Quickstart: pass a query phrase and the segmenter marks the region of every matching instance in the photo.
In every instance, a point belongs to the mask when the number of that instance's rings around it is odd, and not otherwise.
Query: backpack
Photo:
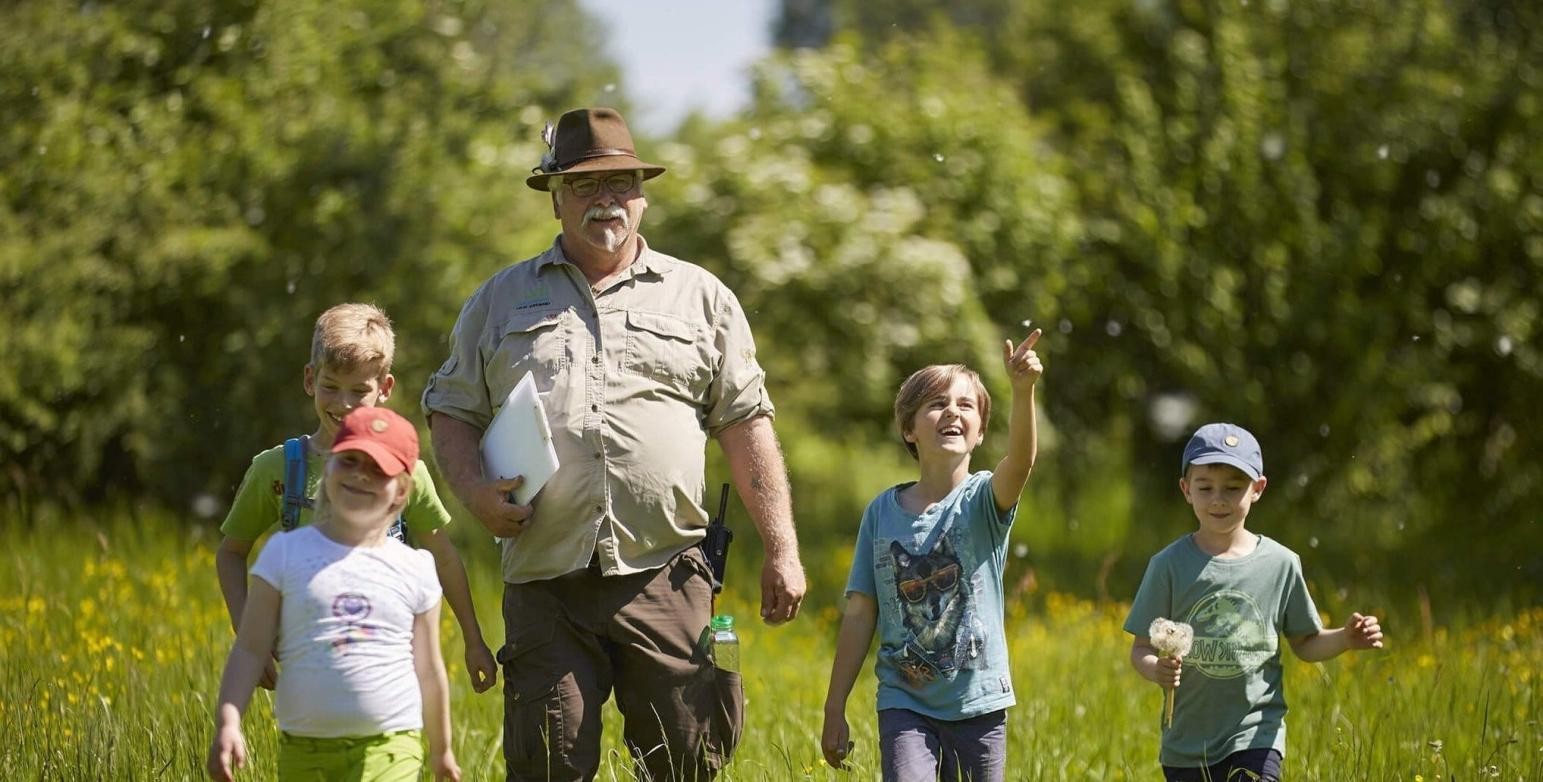
[[[302,509],[314,507],[314,501],[305,495],[304,491],[307,483],[307,472],[306,454],[308,449],[309,435],[286,439],[284,444],[285,470],[281,525],[283,531],[291,531],[298,526]],[[404,517],[400,513],[387,532],[388,536],[406,544],[411,545]]]

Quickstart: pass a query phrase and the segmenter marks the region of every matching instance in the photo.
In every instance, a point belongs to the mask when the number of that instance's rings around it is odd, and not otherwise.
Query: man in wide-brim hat
[[[570,110],[544,136],[550,150],[526,182],[549,194],[562,230],[548,251],[496,273],[469,298],[452,332],[450,356],[430,380],[422,398],[437,460],[452,490],[487,529],[502,539],[506,644],[498,654],[506,676],[504,748],[509,779],[592,779],[600,763],[601,707],[613,688],[641,779],[710,779],[727,759],[741,735],[743,694],[738,674],[715,670],[699,644],[713,607],[710,573],[699,546],[708,517],[703,505],[705,444],[709,436],[721,443],[735,483],[767,550],[761,579],[763,620],[775,625],[795,617],[805,590],[783,461],[771,423],[774,413],[745,314],[733,293],[705,269],[651,249],[638,230],[647,207],[642,184],[665,170],[638,157],[625,122],[612,108]],[[561,466],[527,507],[512,501],[520,477],[483,476],[479,440],[514,385],[528,375],[538,387]]]

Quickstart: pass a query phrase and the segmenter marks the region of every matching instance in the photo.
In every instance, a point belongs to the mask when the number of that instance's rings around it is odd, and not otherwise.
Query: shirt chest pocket
[[[565,311],[519,313],[511,317],[500,329],[498,343],[489,366],[489,388],[501,404],[504,395],[526,374],[531,374],[539,391],[550,391],[558,374],[568,366],[568,349],[565,324],[567,319]]]
[[[670,315],[639,311],[627,311],[627,347],[625,365],[628,371],[658,381],[693,399],[703,396],[711,374],[707,361],[702,352],[702,342],[698,328],[687,320]]]

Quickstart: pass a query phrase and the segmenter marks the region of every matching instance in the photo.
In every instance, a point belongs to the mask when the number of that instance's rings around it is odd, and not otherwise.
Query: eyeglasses
[[[949,590],[957,584],[960,568],[959,564],[949,564],[922,578],[907,579],[898,582],[897,586],[903,599],[911,603],[919,602],[926,597],[929,585],[941,592]]]
[[[603,184],[608,191],[615,194],[623,194],[633,189],[639,180],[637,172],[629,171],[609,175],[602,178],[592,177],[582,177],[570,179],[566,177],[558,177],[561,185],[565,185],[576,197],[587,197],[595,195]]]

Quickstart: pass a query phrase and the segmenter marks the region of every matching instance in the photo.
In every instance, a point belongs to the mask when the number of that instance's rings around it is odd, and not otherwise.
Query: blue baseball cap
[[[1191,437],[1184,449],[1181,465],[1181,475],[1187,472],[1189,466],[1193,464],[1226,464],[1237,468],[1245,473],[1252,480],[1258,480],[1263,474],[1262,450],[1256,438],[1249,432],[1241,427],[1228,423],[1212,423],[1200,427]]]

